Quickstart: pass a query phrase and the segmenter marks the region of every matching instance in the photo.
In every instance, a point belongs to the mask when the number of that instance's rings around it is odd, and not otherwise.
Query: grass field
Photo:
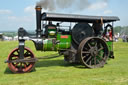
[[[18,46],[18,42],[14,42],[14,41],[9,42],[5,41],[7,42],[0,42],[0,85],[128,85],[128,43],[119,42],[115,43],[114,44],[115,59],[113,60],[114,59],[109,60],[105,66],[103,68],[91,69],[84,68],[83,66],[77,65],[70,65],[63,61],[63,56],[61,56],[57,58],[51,59],[47,59],[39,60],[36,64],[36,66],[35,71],[29,72],[31,73],[19,74],[13,74],[8,68],[6,63],[4,63],[8,55],[11,51],[14,48]],[[54,52],[38,52],[36,51],[33,43],[31,42],[26,42],[26,46],[28,46],[34,53],[36,57],[39,57],[52,54],[56,53]]]

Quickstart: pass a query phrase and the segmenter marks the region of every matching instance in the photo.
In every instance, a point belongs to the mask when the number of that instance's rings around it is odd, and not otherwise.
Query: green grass
[[[114,59],[109,60],[105,66],[103,68],[91,69],[84,68],[83,66],[79,65],[70,65],[63,61],[63,56],[57,57],[59,58],[49,59],[45,59],[39,60],[36,64],[36,66],[35,71],[29,72],[31,73],[19,74],[13,74],[8,68],[6,63],[3,62],[7,59],[8,54],[10,53],[12,49],[18,46],[18,42],[13,41],[9,42],[5,41],[7,42],[0,42],[0,85],[128,85],[128,43],[119,42],[115,43],[114,44],[115,59],[113,60]],[[28,46],[34,53],[36,57],[39,57],[56,53],[57,52],[40,52],[36,51],[33,43],[31,42],[26,42],[26,46]]]

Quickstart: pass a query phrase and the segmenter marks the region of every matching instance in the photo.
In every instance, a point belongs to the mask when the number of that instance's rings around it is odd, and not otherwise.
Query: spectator
[[[115,36],[114,35],[115,38],[116,43],[118,40],[118,35],[116,33]]]

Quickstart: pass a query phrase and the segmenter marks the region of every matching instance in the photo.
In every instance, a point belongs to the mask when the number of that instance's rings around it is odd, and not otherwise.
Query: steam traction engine
[[[28,38],[34,42],[36,50],[41,51],[58,51],[60,55],[64,55],[64,60],[70,63],[79,63],[89,68],[94,68],[103,67],[106,62],[108,58],[114,58],[113,51],[113,23],[114,21],[118,21],[119,19],[118,17],[110,16],[109,17],[105,16],[95,16],[77,15],[65,14],[45,13],[41,13],[41,7],[37,6],[36,9],[36,17],[37,25],[36,34],[32,35],[27,32],[23,28],[19,28],[18,33],[19,42],[19,46],[12,51],[8,56],[6,63],[8,63],[8,66],[11,71],[15,73],[21,73],[30,72],[33,68],[37,59],[29,48],[25,47],[25,41],[27,36]],[[65,26],[61,26],[62,22],[63,24],[64,22],[73,23],[73,27],[71,23],[70,26],[66,27],[66,29],[61,29]],[[110,36],[108,34],[108,30],[112,30],[111,31]]]

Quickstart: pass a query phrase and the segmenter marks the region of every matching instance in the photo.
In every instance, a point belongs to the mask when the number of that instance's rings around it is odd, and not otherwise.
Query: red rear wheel
[[[23,73],[30,72],[33,68],[35,64],[35,62],[10,62],[12,63],[8,63],[8,66],[11,71],[15,73]],[[15,48],[8,56],[8,61],[12,60],[16,60],[19,59],[19,48]],[[30,49],[25,47],[24,52],[24,59],[29,58],[34,58],[34,55]]]

